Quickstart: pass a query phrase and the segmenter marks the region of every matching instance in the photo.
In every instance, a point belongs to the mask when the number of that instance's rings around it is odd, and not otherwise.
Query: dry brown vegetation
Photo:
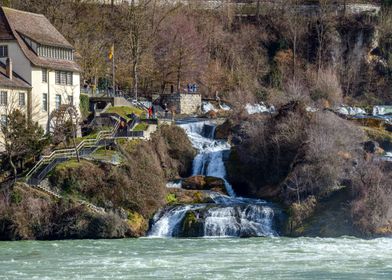
[[[285,203],[297,202],[299,203],[311,195],[322,196],[338,186],[351,174],[355,162],[361,154],[361,142],[365,139],[361,129],[327,111],[323,112],[308,113],[300,102],[293,102],[282,108],[276,116],[256,119],[247,122],[243,131],[243,143],[238,146],[236,151],[237,157],[236,166],[242,166],[242,170],[246,170],[246,177],[251,173],[250,180],[243,180],[236,172],[236,178],[231,178],[241,187],[236,191],[240,193],[263,194],[263,188],[275,188]]]
[[[0,193],[0,240],[50,239],[87,238],[116,238],[136,236],[138,233],[132,230],[124,220],[114,213],[108,214],[100,214],[94,213],[85,207],[71,200],[66,199],[56,200],[45,194],[16,184],[8,193],[4,192]]]
[[[64,195],[64,199],[58,201],[28,187],[24,188],[18,187],[3,190],[0,194],[0,239],[6,240],[23,239],[53,239],[76,238],[118,238],[144,235],[148,227],[148,219],[161,207],[166,203],[166,182],[182,175],[186,176],[192,163],[195,152],[184,131],[178,127],[170,126],[162,126],[149,142],[140,142],[118,143],[119,147],[126,159],[125,163],[120,166],[114,166],[83,161],[71,161],[63,163],[57,166],[50,176],[51,186]],[[108,214],[96,214],[77,203],[75,199],[83,199],[106,209]]]
[[[91,85],[104,82],[111,69],[107,55],[111,45],[115,41],[116,76],[119,87],[133,94],[146,95],[171,89],[181,90],[189,83],[198,83],[204,96],[214,96],[217,91],[224,97],[235,100],[247,99],[249,92],[255,99],[272,101],[277,105],[287,102],[282,92],[294,84],[301,84],[301,88],[311,93],[310,100],[322,105],[325,100],[330,106],[341,101],[342,96],[352,103],[391,103],[391,17],[390,7],[384,5],[380,16],[338,14],[329,8],[338,2],[326,0],[317,1],[321,12],[305,15],[296,7],[304,1],[275,1],[267,5],[258,1],[259,9],[255,17],[236,17],[236,10],[225,2],[219,10],[203,10],[196,5],[163,5],[163,1],[149,0],[132,1],[130,5],[119,5],[112,8],[108,5],[101,5],[92,0],[78,1],[58,0],[54,6],[51,0],[14,0],[9,4],[13,7],[43,14],[74,44],[80,56],[79,61],[83,69],[83,78]]]
[[[125,145],[121,149],[126,158],[126,162],[118,168],[104,164],[100,166],[89,162],[84,162],[80,165],[60,165],[51,176],[51,183],[67,193],[79,195],[99,206],[107,208],[122,208],[142,214],[146,218],[150,218],[152,214],[165,204],[166,184],[167,180],[175,178],[188,172],[194,156],[194,151],[185,133],[179,127],[167,127],[163,126],[151,141],[137,143],[135,147],[130,148]]]
[[[381,234],[390,234],[392,230],[392,209],[391,205],[392,195],[392,180],[390,176],[391,168],[390,164],[378,162],[371,160],[361,161],[356,169],[353,179],[353,191],[354,199],[352,203],[352,213],[354,221],[362,231],[368,234],[372,234],[376,233]]]

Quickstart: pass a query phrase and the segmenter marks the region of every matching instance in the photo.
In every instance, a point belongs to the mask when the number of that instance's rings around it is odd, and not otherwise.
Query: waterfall
[[[212,208],[208,210],[208,214],[204,224],[204,236],[220,236],[224,237],[237,236],[241,237],[260,236],[273,236],[277,234],[272,228],[272,223],[274,215],[274,212],[271,208],[259,205],[251,205],[242,206],[232,206]]]
[[[233,189],[226,179],[226,170],[224,164],[223,157],[225,153],[230,151],[230,146],[226,141],[214,140],[216,125],[209,122],[197,122],[195,123],[189,123],[180,125],[187,133],[193,145],[199,152],[193,162],[193,170],[192,175],[200,175],[216,177],[224,180],[227,193],[231,196],[236,196]]]
[[[187,212],[192,209],[197,209],[192,205],[186,205],[184,206],[183,205],[176,207],[172,208],[167,211],[161,211],[157,213],[154,217],[153,221],[153,225],[150,230],[149,235],[151,237],[170,237],[175,236],[179,229],[180,222],[183,220]]]
[[[271,236],[278,235],[274,228],[275,221],[280,217],[280,210],[273,205],[262,200],[237,197],[231,185],[226,179],[226,169],[224,163],[224,158],[225,154],[230,152],[230,146],[228,142],[214,139],[216,125],[210,121],[197,121],[179,124],[179,126],[185,130],[192,144],[199,151],[195,158],[194,157],[192,175],[196,175],[213,176],[224,180],[226,189],[229,196],[224,195],[214,192],[209,192],[214,203],[209,203],[193,205],[182,205],[167,207],[155,214],[148,236],[157,237],[230,237]],[[183,232],[187,213],[190,213],[194,216],[195,228],[191,233]],[[173,183],[169,183],[168,187],[174,187]]]

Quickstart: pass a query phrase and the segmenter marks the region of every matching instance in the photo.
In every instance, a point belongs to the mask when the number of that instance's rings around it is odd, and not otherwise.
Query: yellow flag
[[[110,60],[112,60],[114,55],[114,44],[113,44],[110,49],[108,56]]]

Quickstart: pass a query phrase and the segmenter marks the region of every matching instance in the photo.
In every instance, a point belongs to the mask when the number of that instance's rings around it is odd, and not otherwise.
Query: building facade
[[[62,104],[73,104],[79,111],[80,85],[80,67],[74,60],[75,51],[73,47],[53,25],[42,15],[1,7],[0,12],[0,62],[3,67],[3,76],[8,79],[9,87],[6,87],[9,93],[10,98],[16,96],[22,98],[22,89],[17,87],[15,82],[25,85],[25,109],[33,121],[37,122],[47,131],[49,127],[49,115]],[[0,110],[6,111],[6,107],[15,106],[9,102],[5,105],[0,103]],[[0,92],[3,87],[1,78],[0,80]],[[8,76],[11,72],[15,75]]]

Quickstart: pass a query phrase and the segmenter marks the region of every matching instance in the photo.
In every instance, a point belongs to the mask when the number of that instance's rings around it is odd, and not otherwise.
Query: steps
[[[86,139],[81,142],[76,148],[70,149],[62,149],[53,151],[50,155],[41,157],[40,161],[30,170],[26,176],[26,182],[31,185],[39,185],[45,176],[59,163],[69,159],[89,155],[92,151],[101,146],[106,145],[113,140],[120,124],[120,120],[117,120],[116,126],[112,130],[108,131],[103,131],[99,132],[95,139]]]
[[[44,183],[42,184],[33,186],[31,185],[25,184],[26,187],[29,187],[38,190],[58,199],[60,199],[64,197],[58,193],[51,190],[48,185]],[[99,207],[91,203],[84,200],[79,199],[76,201],[80,204],[85,206],[94,212],[102,214],[102,213],[106,213],[105,209],[101,207]]]

